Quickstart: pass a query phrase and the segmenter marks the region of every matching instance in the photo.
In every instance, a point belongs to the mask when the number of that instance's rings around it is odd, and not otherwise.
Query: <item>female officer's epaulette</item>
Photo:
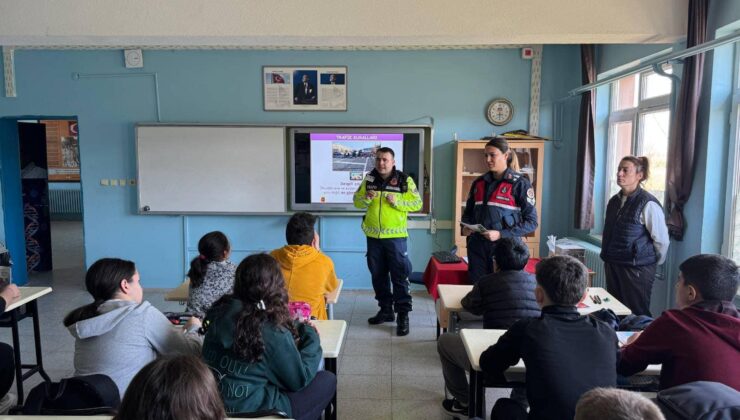
[[[514,183],[520,179],[521,175],[522,174],[511,171],[509,171],[507,175],[507,180],[508,180],[512,183]]]

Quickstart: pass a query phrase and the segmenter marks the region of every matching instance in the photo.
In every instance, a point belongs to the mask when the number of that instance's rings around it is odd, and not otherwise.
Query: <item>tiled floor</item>
[[[335,318],[347,320],[349,328],[338,365],[338,411],[340,419],[449,419],[441,410],[441,402],[444,397],[442,374],[435,341],[435,318],[433,302],[422,287],[414,285],[414,311],[410,314],[411,332],[407,337],[395,337],[395,323],[388,323],[378,326],[369,326],[366,319],[374,314],[377,308],[372,291],[343,291],[339,302],[335,307]],[[84,287],[84,271],[81,252],[81,224],[76,222],[54,222],[52,232],[55,272],[32,277],[31,285],[51,285],[55,291],[39,300],[44,367],[54,381],[73,373],[74,340],[62,325],[62,319],[68,311],[91,301]],[[32,326],[29,319],[21,323],[21,338],[22,360],[34,361]],[[147,289],[144,298],[163,311],[183,310],[177,302],[164,302],[164,290]],[[494,400],[508,391],[487,389],[488,413]],[[25,393],[42,380],[36,375],[24,383]],[[4,328],[0,333],[0,341],[11,343],[10,331]],[[15,384],[10,392],[15,392]]]

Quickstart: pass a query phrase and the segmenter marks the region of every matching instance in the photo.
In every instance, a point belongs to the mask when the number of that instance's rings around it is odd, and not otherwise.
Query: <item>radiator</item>
[[[62,189],[60,190],[49,190],[49,201],[50,211],[52,218],[58,218],[55,216],[61,216],[64,218],[72,218],[81,220],[82,214],[81,190],[76,190]]]
[[[567,238],[585,249],[585,262],[587,267],[595,272],[595,274],[592,283],[592,287],[606,287],[606,279],[604,265],[599,255],[601,251],[601,248],[593,244],[574,238]]]

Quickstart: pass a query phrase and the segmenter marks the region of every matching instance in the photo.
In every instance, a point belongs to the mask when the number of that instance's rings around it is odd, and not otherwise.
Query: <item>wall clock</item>
[[[508,99],[502,98],[496,98],[489,103],[487,108],[486,115],[487,118],[490,123],[497,126],[501,126],[507,124],[512,120],[514,111],[513,104]]]

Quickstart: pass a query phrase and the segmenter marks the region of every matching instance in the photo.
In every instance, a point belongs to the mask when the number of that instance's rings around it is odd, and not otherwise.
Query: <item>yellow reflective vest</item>
[[[422,201],[417,188],[412,178],[395,169],[386,181],[382,181],[374,170],[367,175],[354,195],[354,207],[367,210],[362,223],[362,229],[366,236],[378,239],[407,237],[407,213],[417,211],[422,208]],[[376,190],[376,196],[371,200],[366,199],[366,195],[369,190]],[[395,196],[395,201],[392,205],[387,198],[390,194]]]

